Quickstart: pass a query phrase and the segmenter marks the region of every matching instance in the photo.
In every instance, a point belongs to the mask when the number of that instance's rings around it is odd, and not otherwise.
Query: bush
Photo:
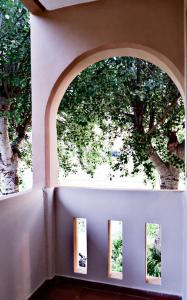
[[[160,251],[157,250],[156,247],[152,246],[154,247],[148,249],[147,262],[147,272],[148,276],[161,277],[161,255]]]
[[[112,241],[112,271],[117,272],[122,272],[123,258],[122,252],[122,248],[123,244],[122,243],[122,239],[117,239]]]

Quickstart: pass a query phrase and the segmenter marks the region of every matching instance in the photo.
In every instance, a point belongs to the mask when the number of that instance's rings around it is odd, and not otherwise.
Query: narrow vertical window
[[[123,223],[124,222],[120,221],[109,220],[108,223],[108,277],[118,279],[122,279],[123,277]]]
[[[160,285],[161,283],[161,228],[159,224],[146,223],[146,282],[150,284]]]
[[[73,220],[74,240],[74,272],[77,273],[87,274],[87,223],[86,219],[82,218],[74,218]]]

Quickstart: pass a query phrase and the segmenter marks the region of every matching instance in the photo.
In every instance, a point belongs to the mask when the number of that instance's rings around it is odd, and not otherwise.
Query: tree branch
[[[150,151],[149,158],[156,168],[160,174],[164,174],[162,173],[166,172],[167,168],[166,162],[165,164],[164,162],[154,149],[151,145],[150,147]]]
[[[29,126],[30,126],[31,120],[31,115],[27,115],[29,116],[25,117],[25,120],[22,125],[18,126],[16,129],[16,130],[18,134],[17,138],[13,141],[11,145],[13,153],[18,153],[19,155],[19,149],[23,141],[25,140],[26,136],[26,132]]]
[[[163,124],[168,116],[172,111],[175,106],[176,106],[179,99],[180,98],[176,98],[171,104],[167,106],[165,111],[159,119],[156,124],[152,126],[152,128],[148,130],[147,134],[150,135],[152,134],[154,130],[157,130],[155,129],[159,126],[157,125]]]
[[[184,141],[181,143],[178,142],[178,138],[177,137],[176,132],[170,132],[169,134],[169,138],[167,146],[168,151],[172,154],[181,159],[184,161],[185,159],[185,141]]]
[[[155,119],[155,113],[154,109],[151,109],[150,112],[149,126],[149,130],[151,130],[153,128]]]

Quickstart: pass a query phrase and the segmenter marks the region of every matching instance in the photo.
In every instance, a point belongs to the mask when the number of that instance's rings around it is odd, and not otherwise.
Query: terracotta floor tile
[[[159,295],[161,296],[155,296],[157,295],[153,296],[149,296],[148,294],[148,300],[171,300],[172,298],[168,296],[162,295],[164,296]]]
[[[53,300],[78,300],[80,299],[79,296],[81,292],[82,289],[77,287],[72,288],[68,287],[64,287],[62,288],[56,288],[49,293],[48,296]],[[48,300],[48,298],[45,299]]]
[[[73,283],[70,281],[68,282],[67,280],[63,282],[59,280],[54,280],[51,284],[47,284],[42,287],[29,299],[32,300],[168,300],[175,299],[179,300],[179,298],[160,294],[145,292],[144,296],[143,298],[142,293],[134,290],[135,295],[131,295],[131,291],[130,293],[127,288],[126,292],[122,289],[117,289],[117,288],[112,289],[105,286],[93,285],[92,286],[85,282],[82,285],[82,282]],[[127,293],[125,296],[125,292]]]
[[[128,295],[124,295],[120,294],[122,295],[117,295],[114,300],[145,300],[147,299],[139,296]]]
[[[96,290],[88,289],[84,289],[81,294],[80,296],[80,300],[114,300],[115,298],[115,294],[111,292],[108,292]]]

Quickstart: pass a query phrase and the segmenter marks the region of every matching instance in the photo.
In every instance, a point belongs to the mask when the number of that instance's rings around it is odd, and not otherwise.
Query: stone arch
[[[86,52],[79,56],[75,59],[69,65],[60,75],[57,79],[52,89],[46,106],[45,117],[45,183],[47,187],[57,186],[58,182],[58,166],[57,147],[56,124],[56,117],[59,105],[68,87],[75,77],[82,71],[91,65],[99,61],[115,56],[130,56],[138,58],[143,59],[157,66],[169,75],[179,90],[184,100],[184,93],[185,95],[184,86],[184,77],[174,63],[168,58],[162,54],[150,48],[135,44],[130,44],[126,45],[122,45],[106,47],[100,47]]]

